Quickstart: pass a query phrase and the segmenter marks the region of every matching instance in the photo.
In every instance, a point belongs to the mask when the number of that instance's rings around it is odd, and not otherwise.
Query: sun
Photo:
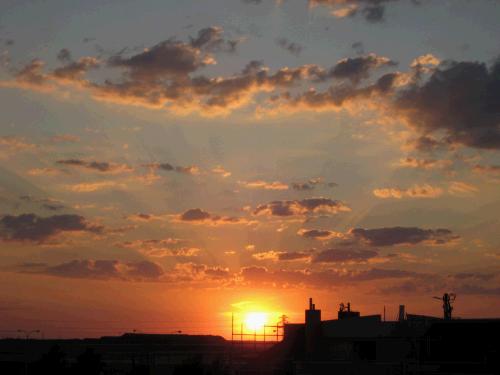
[[[244,323],[245,321],[245,327],[249,330],[255,331],[263,329],[266,324],[268,320],[268,314],[263,312],[248,312],[245,316]]]

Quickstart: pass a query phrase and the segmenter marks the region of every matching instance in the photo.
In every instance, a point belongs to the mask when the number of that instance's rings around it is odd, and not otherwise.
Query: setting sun
[[[250,312],[245,315],[245,325],[248,330],[252,330],[254,331],[263,329],[266,324],[267,324],[268,320],[268,314],[263,312]]]

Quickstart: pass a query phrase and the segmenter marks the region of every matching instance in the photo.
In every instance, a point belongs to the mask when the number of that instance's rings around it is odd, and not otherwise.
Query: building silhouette
[[[64,375],[68,374],[103,375],[167,375],[171,374],[214,375],[266,375],[365,374],[369,375],[436,374],[500,374],[500,319],[460,319],[451,317],[453,297],[442,296],[443,306],[443,317],[408,314],[404,305],[400,305],[397,321],[387,321],[380,315],[365,315],[353,310],[350,303],[340,305],[336,318],[323,320],[321,311],[311,299],[305,313],[305,323],[288,323],[285,318],[279,326],[283,329],[282,340],[258,345],[250,339],[226,340],[219,336],[175,334],[148,334],[128,333],[121,336],[102,337],[97,339],[65,340],[0,339],[0,374],[13,375],[43,374]]]

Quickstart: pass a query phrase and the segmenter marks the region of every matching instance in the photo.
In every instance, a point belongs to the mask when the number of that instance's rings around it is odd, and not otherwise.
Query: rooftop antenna
[[[452,293],[444,293],[442,297],[438,297],[434,296],[433,298],[435,299],[442,300],[443,304],[443,316],[444,320],[451,320],[452,318],[452,314],[453,308],[452,304],[453,304],[456,298],[456,294]]]

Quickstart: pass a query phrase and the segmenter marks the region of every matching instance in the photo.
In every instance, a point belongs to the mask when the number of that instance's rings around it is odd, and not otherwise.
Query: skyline
[[[214,0],[208,4],[195,1],[89,1],[72,5],[59,1],[9,1],[0,4],[0,278],[0,336],[19,329],[40,329],[51,337],[96,336],[131,331],[229,334],[231,312],[287,315],[292,322],[303,322],[304,301],[312,295],[327,316],[335,314],[339,303],[349,301],[363,312],[380,314],[385,305],[395,316],[399,303],[416,313],[440,316],[441,306],[431,297],[446,292],[457,292],[456,313],[463,317],[492,317],[500,315],[500,247],[498,211],[500,207],[500,118],[499,1],[409,1],[334,0],[244,1]]]

